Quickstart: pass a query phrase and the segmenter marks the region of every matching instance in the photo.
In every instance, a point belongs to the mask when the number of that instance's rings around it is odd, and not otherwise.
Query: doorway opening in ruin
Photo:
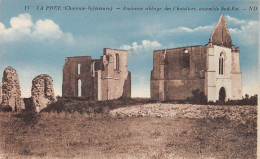
[[[219,93],[219,101],[225,102],[226,94],[226,92],[224,87],[221,87]]]
[[[81,97],[81,87],[82,89],[81,84],[82,84],[80,78],[78,81],[78,97]]]

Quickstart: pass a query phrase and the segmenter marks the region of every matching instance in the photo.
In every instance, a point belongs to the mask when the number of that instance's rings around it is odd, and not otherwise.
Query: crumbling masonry
[[[7,107],[11,107],[12,111],[19,111],[26,108],[25,107],[23,101],[21,98],[21,93],[19,81],[18,76],[15,69],[14,69],[10,66],[6,68],[3,73],[2,86],[2,106],[3,108]]]
[[[63,72],[62,97],[79,97],[96,100],[109,100],[121,98],[131,98],[131,73],[127,69],[127,62],[128,52],[124,50],[112,49],[105,48],[104,51],[103,56],[100,57],[100,59],[93,59],[89,56],[69,57],[66,58],[64,67],[63,68]]]
[[[151,73],[151,98],[159,100],[183,100],[192,95],[192,90],[199,89],[204,92],[208,99],[208,101],[214,101],[218,100],[225,101],[229,99],[241,99],[242,97],[241,75],[239,57],[239,48],[234,46],[225,21],[224,15],[222,15],[216,25],[207,45],[203,46],[190,46],[178,48],[158,50],[154,51],[153,60],[153,69]]]
[[[37,112],[39,112],[43,109],[47,107],[47,106],[55,101],[54,91],[53,87],[53,83],[52,79],[49,75],[43,74],[36,77],[32,80],[32,87],[31,91],[32,105],[33,109]]]

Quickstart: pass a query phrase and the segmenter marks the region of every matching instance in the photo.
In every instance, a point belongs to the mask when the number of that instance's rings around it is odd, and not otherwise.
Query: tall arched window
[[[221,53],[219,59],[219,73],[220,75],[224,75],[224,57],[223,53]]]
[[[81,64],[78,64],[78,74],[80,74],[80,72]]]
[[[82,88],[81,84],[82,85],[80,78],[78,81],[78,97],[81,97],[82,96],[81,92]]]
[[[95,75],[95,61],[93,61],[91,65],[92,76],[94,77]]]
[[[190,55],[188,51],[189,50],[184,50],[183,55],[182,53],[182,58],[183,68],[190,68]]]
[[[115,55],[114,68],[115,70],[119,71],[119,55],[117,54]]]

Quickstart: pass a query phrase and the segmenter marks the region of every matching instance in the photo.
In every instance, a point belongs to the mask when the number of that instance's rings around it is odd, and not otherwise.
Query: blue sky
[[[222,13],[225,15],[226,20],[234,45],[240,47],[240,59],[242,75],[242,80],[244,93],[253,94],[257,92],[258,78],[258,11],[248,11],[249,6],[258,6],[258,1],[231,1],[202,0],[204,1],[178,0],[173,1],[165,0],[148,0],[144,1],[130,0],[58,0],[0,0],[0,73],[8,66],[14,67],[18,72],[23,97],[29,97],[31,89],[31,82],[33,78],[40,74],[49,74],[53,79],[54,83],[55,95],[61,95],[62,77],[62,68],[66,57],[73,56],[92,56],[92,58],[99,58],[103,53],[103,48],[119,48],[129,50],[128,68],[132,73],[132,96],[150,96],[150,73],[152,69],[153,55],[153,50],[165,48],[170,48],[194,45],[206,45],[214,27]],[[45,7],[50,5],[81,7],[96,6],[109,7],[113,6],[113,11],[68,11],[63,9],[59,11],[36,10],[36,6],[43,6]],[[168,11],[163,10],[166,6],[170,8],[175,7],[203,8],[216,7],[237,7],[240,11],[178,11],[174,10]],[[163,8],[159,11],[122,11],[123,6],[130,7],[152,7]],[[24,6],[29,6],[30,10],[24,10]],[[118,6],[122,10],[115,10]]]

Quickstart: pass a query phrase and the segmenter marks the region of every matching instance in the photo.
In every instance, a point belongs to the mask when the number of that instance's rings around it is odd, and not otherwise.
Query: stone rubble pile
[[[156,103],[151,104],[137,105],[126,107],[115,109],[110,111],[110,116],[116,118],[139,117],[147,117],[147,116],[160,118],[163,117],[186,118],[195,119],[195,118],[199,119],[208,118],[210,119],[225,118],[229,120],[234,121],[232,120],[240,121],[240,124],[248,120],[246,119],[255,119],[257,115],[256,116],[257,111],[255,106],[226,106],[220,105],[222,106],[212,105],[202,105],[180,104],[157,103]]]

